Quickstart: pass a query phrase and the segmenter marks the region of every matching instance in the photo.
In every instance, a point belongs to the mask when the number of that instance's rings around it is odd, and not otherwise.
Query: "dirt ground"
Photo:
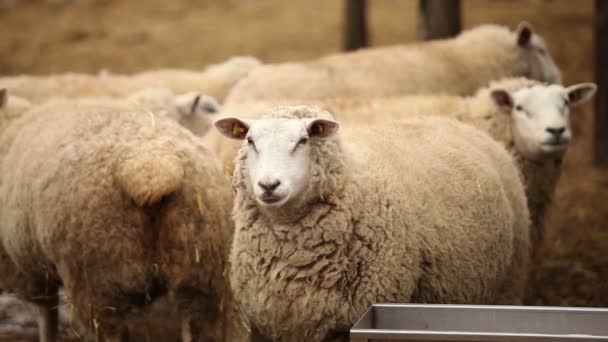
[[[277,0],[175,0],[171,1],[157,0],[138,1],[112,0],[66,1],[58,4],[31,0],[20,0],[14,8],[0,9],[0,74],[39,74],[71,71],[94,72],[103,69],[119,72],[130,72],[159,67],[176,67],[199,68],[206,64],[223,60],[230,56],[248,54],[257,56],[266,62],[274,62],[314,58],[340,49],[342,1],[310,0],[283,1]],[[547,238],[536,261],[529,286],[527,304],[569,306],[608,306],[608,173],[608,169],[596,169],[591,166],[593,115],[592,105],[574,113],[575,141],[568,154],[548,222]],[[521,20],[528,20],[545,38],[556,61],[561,66],[567,84],[592,80],[593,62],[592,38],[593,4],[592,0],[463,0],[463,20],[465,28],[488,22],[514,26]],[[416,0],[376,0],[370,2],[371,42],[373,46],[410,42],[414,40]]]

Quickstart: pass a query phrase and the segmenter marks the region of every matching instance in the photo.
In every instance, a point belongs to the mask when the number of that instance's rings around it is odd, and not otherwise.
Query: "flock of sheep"
[[[64,290],[76,328],[84,337],[107,341],[127,341],[129,319],[140,314],[158,298],[168,297],[178,309],[183,340],[239,341],[243,340],[318,341],[347,339],[348,330],[373,302],[522,304],[531,258],[543,237],[543,219],[559,177],[561,162],[571,139],[570,109],[589,101],[597,89],[593,83],[561,86],[561,75],[541,37],[525,22],[513,31],[498,25],[481,25],[451,39],[341,53],[301,63],[263,64],[253,57],[235,57],[201,71],[163,70],[120,76],[104,72],[97,75],[69,74],[40,77],[26,76],[0,78],[0,270],[0,288],[38,307],[40,341],[57,341],[58,291]]]

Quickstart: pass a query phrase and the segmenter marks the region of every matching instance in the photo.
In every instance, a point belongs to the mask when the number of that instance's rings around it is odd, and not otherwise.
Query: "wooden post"
[[[595,0],[595,22],[594,33],[595,55],[595,81],[598,87],[597,93],[595,96],[595,112],[594,135],[594,161],[597,166],[608,166],[608,0]]]
[[[461,11],[460,0],[419,0],[417,24],[417,40],[426,40],[453,37],[461,31]]]
[[[345,0],[344,25],[344,50],[353,50],[368,46],[368,38],[366,16],[367,0]]]

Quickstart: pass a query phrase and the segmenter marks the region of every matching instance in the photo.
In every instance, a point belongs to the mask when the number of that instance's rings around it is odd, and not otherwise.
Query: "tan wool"
[[[200,332],[206,340],[225,341],[239,331],[231,306],[231,295],[225,273],[233,227],[229,215],[233,192],[222,174],[220,163],[196,137],[173,121],[134,108],[129,104],[99,100],[56,100],[35,108],[11,123],[0,139],[0,258],[0,287],[16,293],[23,299],[44,306],[61,284],[64,288],[78,321],[93,334],[105,338],[117,338],[130,317],[139,313],[153,301],[167,293],[173,294],[188,329]]]
[[[255,331],[279,341],[319,341],[336,333],[344,335],[372,303],[391,302],[517,304],[522,301],[530,254],[528,212],[523,186],[511,156],[484,132],[450,119],[426,117],[359,127],[342,126],[336,136],[321,140],[311,139],[311,178],[298,206],[285,212],[262,210],[252,195],[247,165],[247,146],[239,151],[233,183],[236,193],[233,215],[236,227],[231,254],[231,286],[242,311]],[[318,109],[301,107],[278,107],[263,118],[331,118],[328,113]]]
[[[498,25],[482,25],[463,32],[455,38],[388,47],[363,49],[347,53],[341,53],[302,63],[269,64],[255,69],[232,89],[227,98],[226,103],[291,99],[305,100],[364,96],[385,97],[409,94],[440,93],[468,95],[491,81],[505,77],[524,76],[550,82],[560,82],[560,73],[546,50],[541,54],[536,50],[545,49],[540,36],[532,33],[531,43],[539,46],[519,46],[518,33]]]
[[[153,87],[166,87],[177,93],[195,91],[212,96],[221,101],[225,98],[229,90],[252,70],[262,64],[254,57],[232,57],[223,63],[212,65],[201,71],[181,69],[163,69],[143,72],[131,75],[104,73],[98,75],[71,73],[43,76],[32,76],[26,75],[10,77],[0,77],[0,88],[7,88],[13,94],[29,100],[34,103],[41,103],[52,97],[66,97],[70,98],[95,96],[114,97],[124,97],[131,93]]]

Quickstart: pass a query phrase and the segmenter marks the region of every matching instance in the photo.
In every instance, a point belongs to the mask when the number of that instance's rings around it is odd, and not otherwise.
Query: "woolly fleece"
[[[505,27],[496,25],[482,25],[462,33],[454,38],[397,46],[366,49],[332,55],[308,62],[265,65],[254,70],[233,88],[226,99],[226,103],[292,99],[304,100],[362,96],[385,97],[409,94],[440,93],[463,95],[471,94],[491,81],[506,77],[523,76],[558,83],[561,76],[553,63],[554,70],[548,73],[540,67],[539,58],[549,58],[549,54],[539,56],[536,48],[517,45],[517,34]],[[543,40],[534,34],[531,41],[539,43]]]
[[[130,75],[103,73],[96,75],[76,73],[70,73],[42,76],[35,76],[25,75],[0,78],[0,88],[7,88],[13,94],[29,100],[34,103],[41,103],[52,97],[66,97],[71,98],[97,96],[124,97],[131,93],[152,87],[166,87],[171,89],[176,93],[185,93],[191,91],[195,91],[212,96],[221,101],[226,97],[229,90],[252,70],[262,64],[259,60],[253,57],[240,56],[231,58],[223,63],[212,65],[201,71],[197,71],[182,69],[163,69],[138,73]]]
[[[233,183],[236,193],[233,215],[236,227],[231,256],[231,286],[242,311],[253,327],[269,337],[282,341],[319,341],[335,333],[345,333],[372,303],[391,302],[521,304],[527,274],[529,251],[528,213],[522,183],[510,155],[486,134],[471,127],[448,119],[430,117],[361,128],[345,128],[334,138],[312,141],[311,158],[315,161],[308,190],[302,199],[305,205],[278,211],[261,210],[252,196],[246,164],[246,144],[239,152]],[[274,110],[264,118],[289,118],[332,117],[325,111],[304,107],[282,107]]]
[[[62,284],[74,309],[74,316],[96,333],[115,335],[126,319],[166,292],[174,293],[184,314],[192,314],[207,339],[225,341],[227,332],[239,330],[228,326],[235,321],[225,317],[231,314],[230,295],[224,274],[232,229],[228,211],[232,198],[230,187],[222,174],[219,162],[192,134],[172,121],[116,104],[93,102],[55,101],[35,108],[11,124],[1,139],[0,227],[2,287],[14,291],[22,298],[35,302]]]

